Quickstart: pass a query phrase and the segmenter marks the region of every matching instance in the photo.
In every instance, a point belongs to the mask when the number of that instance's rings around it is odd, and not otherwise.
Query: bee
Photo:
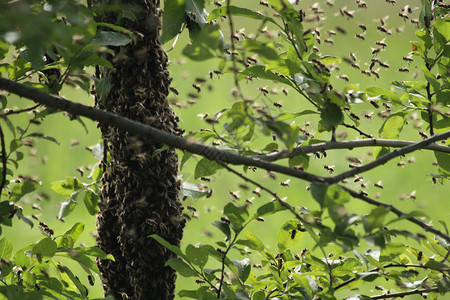
[[[332,30],[328,30],[327,33],[329,36],[336,35],[336,32]]]
[[[232,197],[234,200],[238,200],[240,199],[239,192],[240,191],[229,191],[229,193]]]
[[[344,8],[343,8],[339,10],[341,14],[341,15],[346,16],[350,18],[351,18],[355,17],[353,15],[354,11],[349,11]]]
[[[252,57],[247,57],[247,60],[251,63],[257,64],[258,62],[258,60]]]
[[[417,19],[412,19],[409,21],[417,27],[419,27],[419,20]]]
[[[197,210],[195,207],[191,206],[186,206],[187,209],[192,211],[196,212]]]
[[[282,105],[280,103],[276,102],[273,103],[273,104],[275,107],[282,108]]]
[[[352,63],[352,67],[358,69],[360,69],[360,66],[356,63]]]
[[[295,239],[295,238],[297,231],[298,230],[293,229],[291,232],[291,237],[290,235],[291,239]]]
[[[218,1],[214,1],[214,5],[218,6],[219,7],[223,6],[221,5],[223,4]]]
[[[397,163],[398,168],[399,167],[403,167],[402,168],[406,166],[404,165],[406,165],[404,161],[401,161]]]
[[[361,74],[362,73],[368,76],[371,76],[371,71],[369,70],[361,70]]]
[[[206,177],[200,177],[201,180],[206,182],[210,182],[211,181],[210,178]]]
[[[362,40],[365,40],[365,36],[362,34],[356,33],[358,34],[355,34],[356,37]]]
[[[281,187],[282,186],[290,186],[290,179],[287,180],[282,182],[280,182]]]
[[[332,165],[325,165],[323,166],[331,175],[334,171],[334,167],[336,166]]]
[[[375,285],[375,289],[382,291],[385,289],[383,287],[379,285]]]
[[[405,22],[408,18],[409,20],[409,18],[408,14],[404,13],[405,12],[401,12],[397,15],[400,16]]]
[[[256,189],[251,192],[257,196],[257,197],[261,197],[261,194],[259,188]]]
[[[351,168],[357,168],[358,166],[358,164],[356,163],[350,163],[347,165]]]
[[[357,114],[351,113],[350,112],[350,117],[357,120],[360,120],[359,116],[355,115]]]
[[[196,13],[192,11],[188,11],[188,13],[191,17],[192,19],[196,19],[197,17]]]
[[[206,198],[210,198],[211,197],[213,193],[213,189],[210,189],[207,191]]]
[[[194,84],[191,85],[197,90],[197,92],[201,92],[201,88],[200,85],[194,83]]]
[[[334,45],[334,41],[332,39],[326,38],[328,39],[324,39],[324,42],[332,45],[333,43]]]
[[[330,7],[333,7],[334,5],[334,1],[328,0],[327,0],[326,4]]]
[[[383,41],[386,39],[384,39],[380,41],[376,41],[376,45],[378,45],[384,48],[385,47],[388,45]]]
[[[377,70],[371,70],[371,73],[376,77],[377,77],[379,80],[380,76]]]
[[[386,2],[392,4],[393,6],[396,2],[396,0],[385,0]]]
[[[413,60],[414,59],[410,56],[403,56],[402,59],[408,62],[412,62]]]
[[[264,218],[260,217],[257,217],[256,220],[260,222],[264,222],[265,221]]]
[[[403,68],[399,68],[398,71],[401,72],[409,72],[410,70],[408,68],[404,67]]]
[[[390,67],[390,65],[384,62],[379,62],[379,64],[381,67],[388,68]]]
[[[423,254],[422,250],[421,252],[420,250],[417,256],[417,260],[419,261],[422,260]]]
[[[269,7],[269,5],[267,1],[260,1],[259,4],[263,6]]]
[[[367,187],[367,183],[361,183],[361,185],[359,185],[363,188],[366,188]]]
[[[339,26],[335,27],[337,31],[343,34],[346,34],[347,32],[345,29]]]
[[[359,27],[364,31],[368,30],[367,29],[366,25],[365,25],[361,23],[357,25],[359,26],[357,27]]]
[[[358,6],[358,7],[363,8],[367,8],[367,5],[364,1],[358,0],[356,2]]]
[[[258,89],[265,95],[269,93],[268,89],[264,87],[259,87]]]
[[[365,118],[373,120],[375,118],[372,116],[373,112],[368,112],[370,113],[364,113],[364,115],[363,115]]]
[[[372,49],[372,50],[371,54],[374,55],[379,53],[380,51],[381,53],[381,48],[376,48]]]
[[[357,59],[356,55],[352,52],[349,53],[350,56],[353,60],[354,61],[358,60]]]
[[[169,90],[175,94],[175,95],[179,95],[179,93],[177,89],[173,87],[169,87]]]
[[[368,193],[367,192],[363,190],[359,190],[359,194],[364,196],[367,197],[368,195]]]
[[[406,196],[411,199],[416,200],[416,194],[415,196],[416,192],[417,191],[412,191],[411,193]]]
[[[348,76],[342,74],[338,76],[340,77],[339,78],[343,79],[344,81],[348,82],[349,80]]]
[[[382,181],[379,181],[375,183],[374,184],[375,187],[383,189],[384,188],[382,184]]]
[[[287,96],[288,96],[288,90],[284,88],[282,88],[282,92]]]
[[[385,26],[377,26],[377,29],[384,33],[389,34],[387,35],[392,35],[392,32],[384,27]]]
[[[379,106],[375,100],[370,100],[371,105],[372,105],[376,108],[377,108],[378,110]]]
[[[429,138],[428,137],[428,136],[425,132],[421,131],[418,132],[421,137],[425,139]]]
[[[414,157],[410,157],[407,161],[409,163],[414,163],[415,162],[415,158]]]

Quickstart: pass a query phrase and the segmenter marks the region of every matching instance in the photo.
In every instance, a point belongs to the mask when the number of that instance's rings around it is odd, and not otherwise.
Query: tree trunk
[[[111,161],[105,164],[106,168],[103,178],[100,212],[97,219],[98,229],[98,245],[104,252],[113,254],[115,262],[108,260],[97,261],[101,272],[106,295],[111,295],[118,299],[173,299],[176,275],[172,269],[164,266],[166,261],[175,255],[148,236],[155,233],[175,245],[179,245],[185,222],[181,215],[183,209],[178,197],[179,189],[177,156],[173,148],[154,155],[155,150],[162,148],[163,144],[156,144],[149,140],[144,140],[110,127],[100,126],[105,143],[111,156]],[[119,10],[102,12],[106,5],[114,2],[110,0],[98,0],[95,5],[98,11],[99,20],[125,27],[135,34],[137,41],[124,46],[111,48],[116,54],[104,56],[114,65],[115,70],[101,70],[100,77],[108,79],[113,88],[105,98],[97,101],[98,108],[177,134],[182,132],[177,126],[178,119],[173,112],[166,98],[171,80],[167,68],[167,57],[158,41],[160,23],[159,0],[114,1],[126,6]],[[122,18],[124,10],[130,7],[137,19]]]

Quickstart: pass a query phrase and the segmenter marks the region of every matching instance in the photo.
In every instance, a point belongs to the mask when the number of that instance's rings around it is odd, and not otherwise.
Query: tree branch
[[[228,163],[236,165],[242,165],[253,166],[287,175],[310,182],[332,183],[330,179],[299,170],[271,163],[258,159],[243,156],[193,142],[188,139],[171,134],[142,123],[136,122],[120,116],[88,106],[70,101],[58,96],[52,95],[39,90],[4,78],[0,78],[0,88],[42,104],[56,108],[70,113],[75,116],[80,115],[107,125],[138,135],[151,139],[156,142],[162,143],[174,148],[182,149],[202,156],[208,159],[216,161],[220,163]],[[391,205],[374,200],[347,188],[343,187],[346,190],[354,197],[371,204],[388,208],[400,217],[407,215]],[[440,236],[450,242],[450,236],[447,235],[414,218],[406,218],[410,221],[420,226],[425,230]],[[427,145],[444,135],[438,135],[431,138],[404,148],[412,149],[418,149],[422,146]],[[397,155],[413,151],[404,151]],[[444,134],[450,135],[450,131]]]
[[[0,134],[1,148],[2,168],[1,180],[0,187],[0,199],[1,197],[2,191],[4,187],[6,182],[7,168],[7,160],[4,136],[3,130],[0,124]]]
[[[437,141],[446,139],[450,137],[450,130],[446,132],[438,135],[435,135],[422,141],[415,143],[409,145],[400,149],[395,150],[367,164],[362,166],[356,167],[348,171],[342,173],[330,178],[326,178],[326,182],[331,183],[336,183],[346,178],[365,172],[381,165],[396,157],[412,152],[416,150],[421,149],[425,146]]]
[[[274,164],[254,158],[242,156],[228,151],[219,150],[213,147],[193,142],[192,140],[175,135],[155,128],[151,126],[128,119],[93,107],[70,101],[62,97],[49,94],[32,87],[3,78],[0,78],[0,89],[6,90],[15,94],[45,105],[59,109],[70,113],[75,117],[80,115],[109,126],[151,139],[157,142],[162,143],[174,148],[185,150],[189,152],[203,156],[211,160],[238,165],[255,166],[266,170],[280,173],[311,182],[324,182],[325,178],[310,173],[279,165]]]
[[[417,289],[410,291],[395,293],[379,295],[369,297],[372,299],[383,299],[394,298],[398,297],[402,298],[405,296],[417,294],[421,294],[433,292],[439,292],[439,289],[437,288],[431,288],[427,289],[423,289],[421,290]]]
[[[268,154],[251,156],[253,158],[270,162],[286,158],[294,157],[299,155],[317,152],[321,152],[326,150],[343,149],[351,149],[355,148],[377,146],[384,147],[399,148],[408,146],[418,143],[414,141],[395,140],[387,139],[367,139],[350,141],[330,142],[325,142],[304,146],[296,147],[291,153],[287,150],[282,150]],[[450,147],[433,143],[423,147],[422,149],[426,149],[436,151],[447,153],[450,153]]]

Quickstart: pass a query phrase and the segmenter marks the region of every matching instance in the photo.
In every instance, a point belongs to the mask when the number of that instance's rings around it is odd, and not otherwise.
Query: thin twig
[[[418,289],[410,291],[404,292],[395,293],[379,295],[369,297],[372,299],[380,299],[395,298],[397,297],[402,298],[409,295],[420,294],[424,294],[432,292],[439,292],[439,289],[437,288],[431,288],[429,289],[424,289],[420,290]]]
[[[257,159],[271,162],[282,159],[310,153],[321,152],[326,150],[343,149],[351,149],[356,148],[377,146],[382,147],[399,148],[409,146],[418,142],[412,141],[396,140],[386,139],[363,139],[361,140],[330,142],[325,142],[294,148],[292,152],[286,150],[282,150],[269,153],[252,156],[250,157]],[[450,153],[450,147],[433,143],[420,148],[446,153]]]
[[[394,151],[382,156],[379,158],[365,165],[356,167],[348,171],[342,173],[330,178],[325,179],[327,183],[336,183],[344,179],[367,171],[386,163],[396,157],[401,156],[419,149],[421,149],[425,146],[437,141],[446,139],[450,137],[450,130],[446,132],[438,135],[435,135],[422,141],[418,142]]]
[[[350,193],[353,197],[361,200],[372,205],[385,207],[387,209],[391,211],[399,217],[404,217],[408,215],[401,211],[392,205],[375,200],[355,191],[343,186],[341,186],[344,190]],[[405,218],[415,224],[419,226],[423,229],[428,232],[434,233],[434,234],[439,236],[450,242],[450,236],[430,226],[419,220],[412,217]]]
[[[368,134],[365,133],[355,126],[354,125],[350,125],[345,123],[342,123],[343,126],[349,128],[350,128],[356,131],[361,135],[366,137],[369,138],[373,139],[374,137],[372,135]]]
[[[2,176],[0,186],[0,198],[1,200],[1,195],[6,182],[7,162],[6,152],[4,136],[3,130],[1,124],[0,127],[0,136],[1,146],[2,166]]]
[[[31,111],[35,109],[41,105],[39,104],[38,104],[31,107],[25,109],[17,110],[11,110],[7,112],[3,113],[0,114],[0,117],[5,117],[9,115],[18,114],[25,112]]]

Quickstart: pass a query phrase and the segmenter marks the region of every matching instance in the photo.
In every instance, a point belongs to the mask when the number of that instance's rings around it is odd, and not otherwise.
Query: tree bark
[[[176,275],[173,269],[163,266],[174,254],[149,237],[150,234],[157,234],[174,245],[179,245],[185,222],[181,215],[183,209],[178,197],[179,189],[177,156],[173,148],[154,155],[155,150],[162,148],[163,144],[155,143],[124,132],[112,127],[100,125],[105,144],[111,157],[110,161],[104,164],[106,168],[103,178],[103,187],[99,212],[97,220],[98,230],[98,245],[104,251],[113,255],[116,261],[98,260],[98,266],[102,273],[102,278],[106,295],[111,295],[118,299],[173,299]],[[100,9],[98,14],[101,21],[119,25],[127,28],[135,34],[137,41],[124,46],[111,48],[116,54],[106,56],[116,69],[98,72],[101,78],[106,78],[112,85],[112,89],[104,99],[96,99],[99,108],[158,128],[171,133],[181,134],[181,130],[177,127],[177,119],[166,99],[171,79],[167,70],[168,61],[167,56],[158,41],[160,25],[159,1],[155,0],[115,1],[126,9],[130,8],[137,19],[121,18],[122,9],[113,11],[100,11],[113,2],[108,0],[98,0],[95,7]]]

